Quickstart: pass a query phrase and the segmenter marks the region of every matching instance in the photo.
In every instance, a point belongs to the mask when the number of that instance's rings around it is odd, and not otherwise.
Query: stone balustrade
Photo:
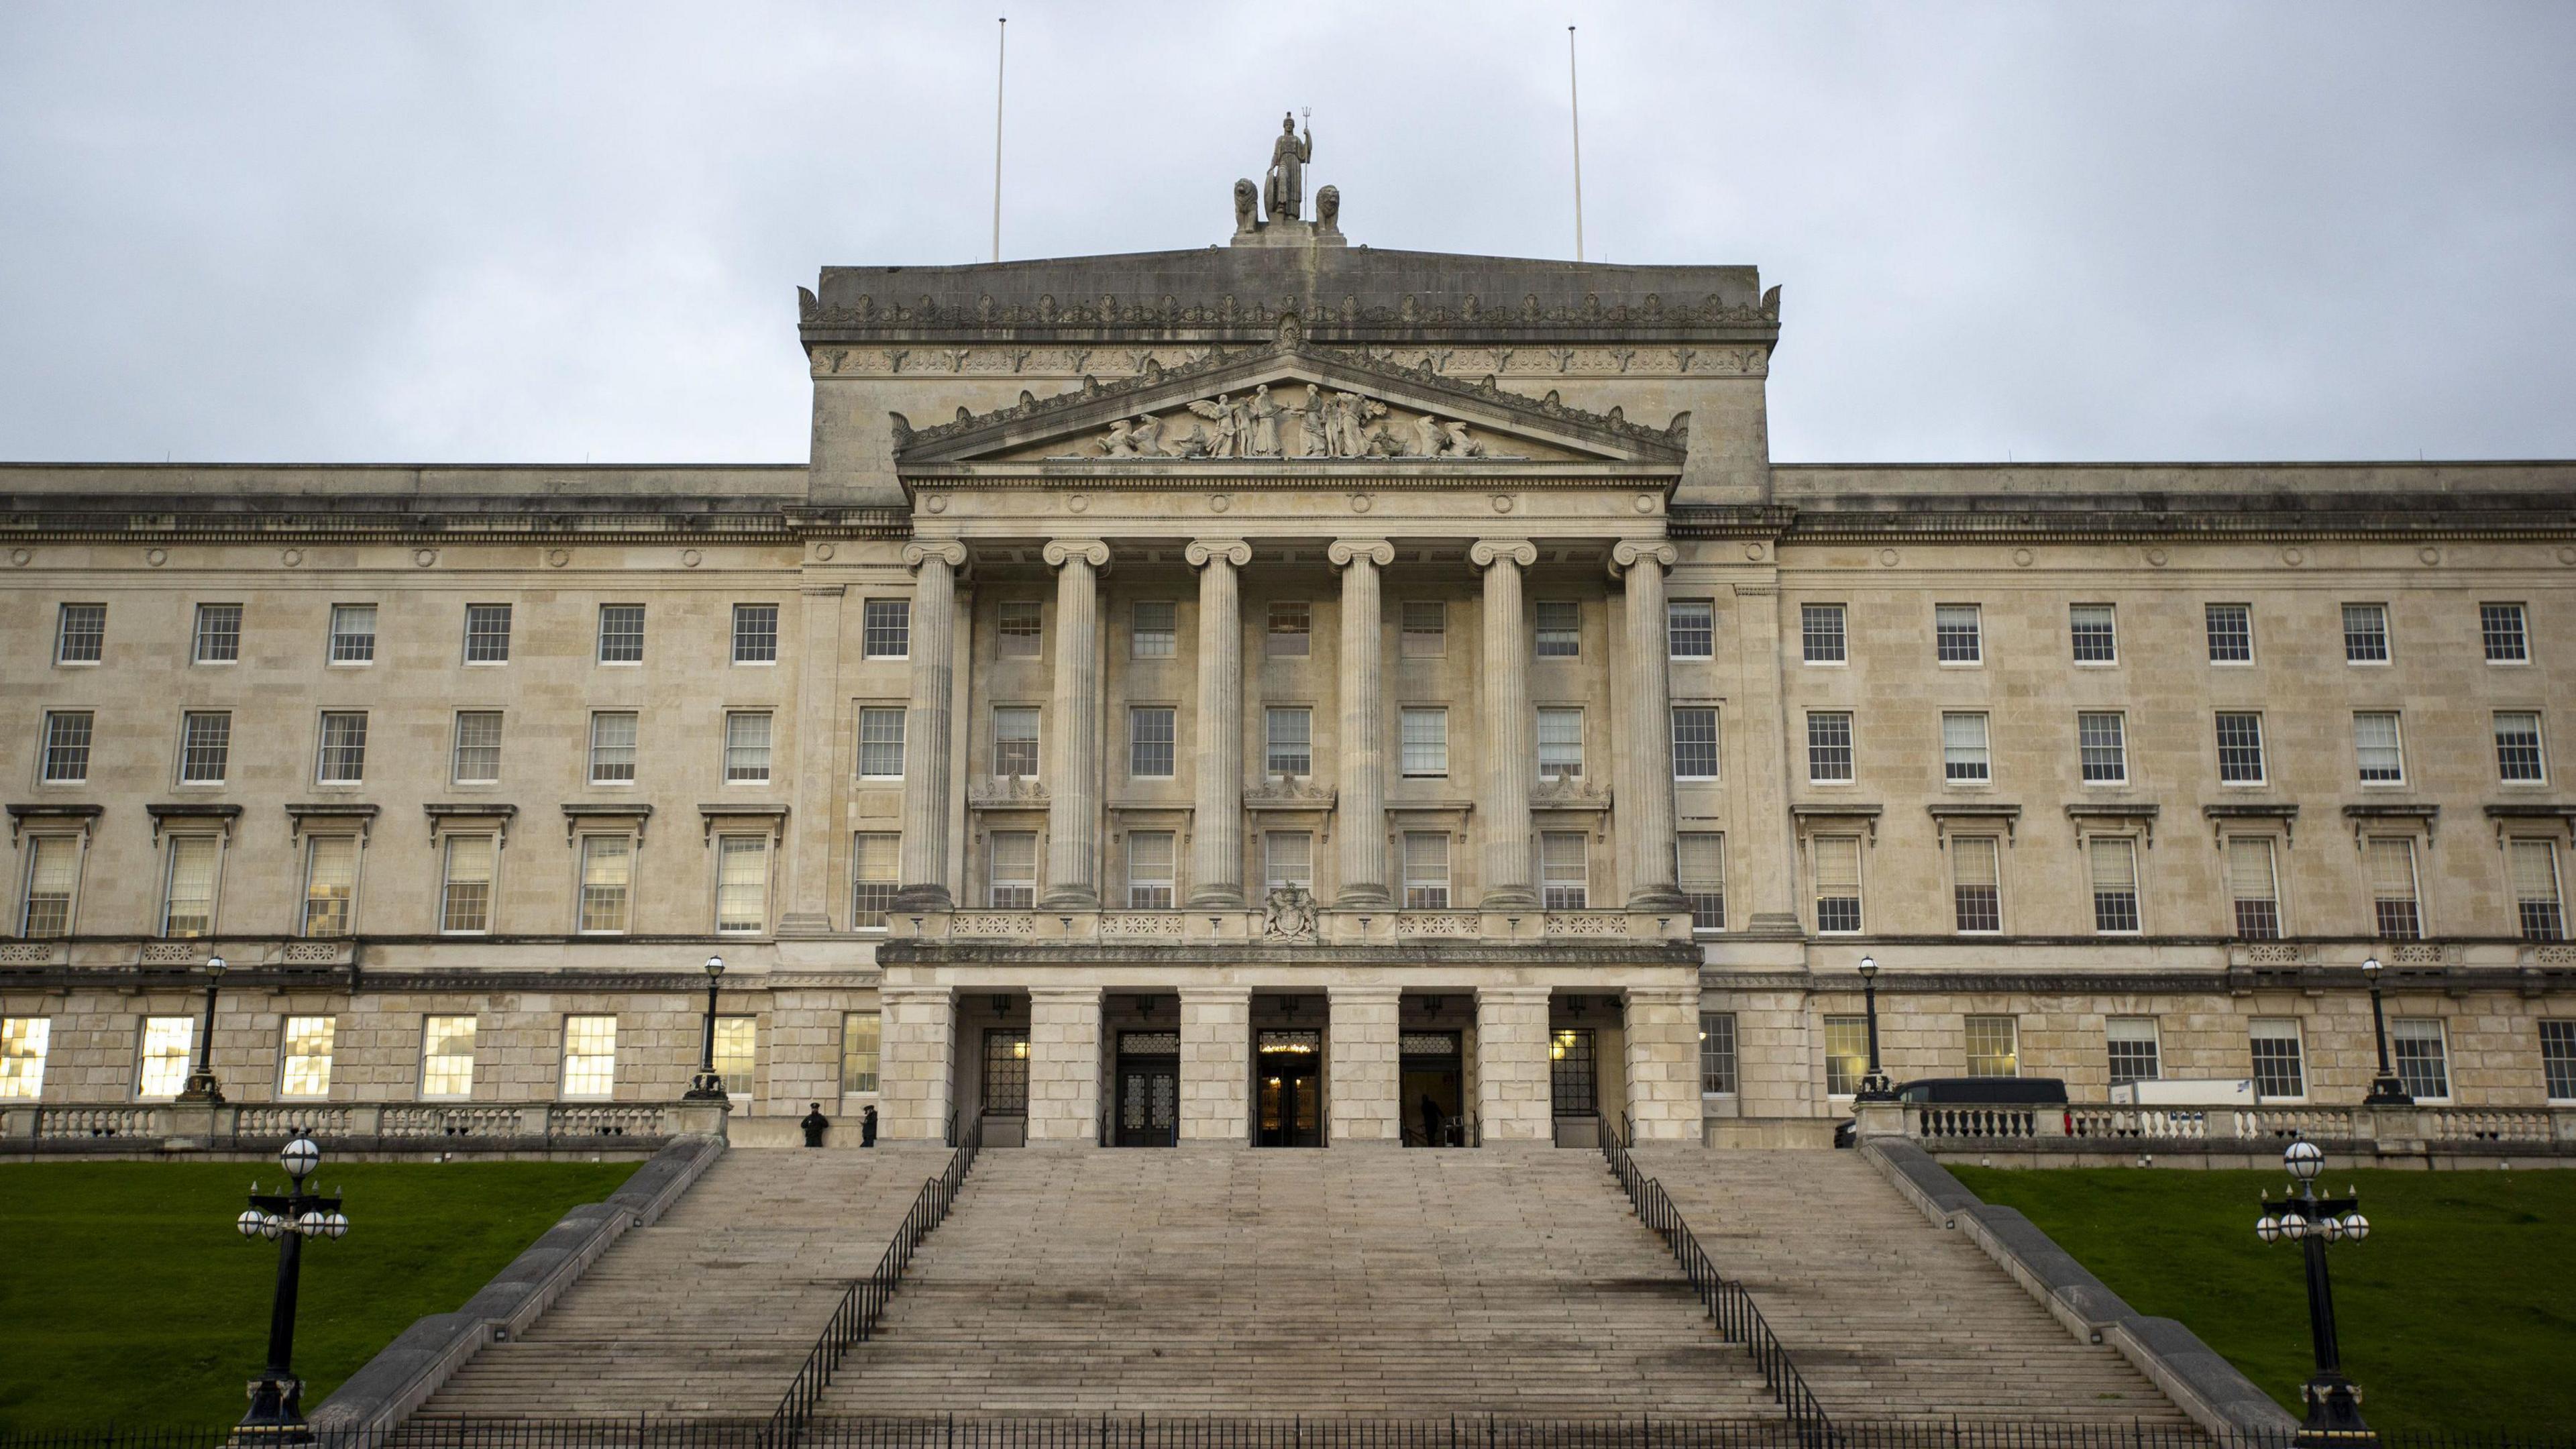
[[[530,1102],[526,1103],[463,1103],[29,1104],[0,1108],[0,1154],[267,1153],[301,1130],[336,1152],[393,1155],[466,1152],[585,1151],[650,1151],[680,1136],[725,1136],[730,1107],[723,1103]]]

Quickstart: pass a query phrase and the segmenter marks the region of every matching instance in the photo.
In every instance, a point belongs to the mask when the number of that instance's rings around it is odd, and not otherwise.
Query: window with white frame
[[[1857,933],[1862,929],[1861,842],[1856,835],[1817,836],[1809,843],[1814,866],[1814,890],[1816,930],[1821,933]]]
[[[1542,600],[1534,605],[1535,627],[1534,658],[1574,658],[1580,655],[1580,610],[1577,602]]]
[[[2493,729],[2500,781],[2507,784],[2545,783],[2547,778],[2541,728],[2541,715],[2530,711],[2497,711],[2493,716]]]
[[[873,659],[899,659],[909,657],[909,599],[868,599],[863,602],[862,634],[864,658]]]
[[[50,1040],[50,1018],[21,1016],[0,1018],[0,1100],[34,1101],[41,1097]]]
[[[444,837],[440,929],[444,934],[480,934],[489,932],[497,851],[495,836],[488,834],[454,834]]]
[[[1006,778],[1038,778],[1040,766],[1039,710],[1032,706],[996,706],[992,712],[994,747],[994,775]]]
[[[729,1015],[715,1018],[711,1058],[711,1066],[721,1079],[729,1099],[748,1102],[755,1097],[757,1078],[757,1019],[751,1016]]]
[[[2118,712],[2085,712],[2078,715],[2079,761],[2082,780],[2086,785],[2117,785],[2127,783],[2125,748],[2125,716]]]
[[[137,1098],[143,1100],[174,1100],[183,1088],[190,1070],[197,1022],[193,1016],[146,1017],[138,1043]]]
[[[2389,663],[2392,657],[2386,605],[2378,603],[2347,603],[2340,606],[2346,663],[2358,665]]]
[[[1175,657],[1177,645],[1177,602],[1169,600],[1141,600],[1133,602],[1131,610],[1131,657],[1139,659],[1158,659]]]
[[[196,606],[193,636],[192,661],[197,664],[226,664],[238,662],[242,619],[242,605],[235,603],[201,603]]]
[[[2274,844],[2269,837],[2232,836],[2227,841],[2226,861],[2235,935],[2244,940],[2278,939],[2282,931],[2278,897]]]
[[[2016,1017],[2004,1015],[1969,1015],[1964,1022],[1966,1065],[1965,1075],[1974,1078],[2016,1077],[2018,1073],[2018,1038]]]
[[[2114,1017],[2107,1018],[2106,1029],[2109,1085],[2115,1086],[2157,1079],[2160,1075],[2158,1023],[2154,1017]]]
[[[369,665],[375,660],[377,633],[377,606],[373,604],[337,604],[332,607],[329,622],[327,663],[333,665]]]
[[[452,782],[458,784],[497,784],[499,774],[503,719],[502,711],[458,711],[455,717],[452,759]]]
[[[2538,1023],[2546,1096],[2551,1103],[2562,1103],[2576,1099],[2576,1020],[2550,1019]],[[5,1080],[0,1080],[0,1095],[6,1095]]]
[[[1036,833],[1021,831],[996,831],[989,836],[988,906],[998,909],[1029,909],[1034,906],[1037,871]]]
[[[2521,603],[2482,603],[2480,607],[2481,634],[2486,661],[2492,664],[2518,664],[2528,662],[2529,656],[2525,608]]]
[[[633,784],[637,778],[638,714],[630,711],[602,711],[591,714],[588,781],[594,785]]]
[[[323,784],[358,784],[364,781],[369,716],[363,711],[325,711],[320,717],[317,781]]]
[[[757,934],[768,928],[769,835],[734,834],[717,836],[716,930],[720,933]]]
[[[1736,1018],[1732,1012],[1701,1014],[1699,1031],[1701,1091],[1703,1095],[1735,1095],[1739,1081]]]
[[[2302,1044],[2298,1022],[2291,1018],[2256,1018],[2249,1023],[2250,1064],[2257,1099],[2301,1099],[2306,1095]]]
[[[73,835],[27,835],[24,879],[18,923],[20,936],[29,939],[57,938],[70,934],[81,860],[82,841]]]
[[[1400,710],[1400,773],[1405,778],[1445,778],[1449,769],[1447,709],[1434,707],[1407,707]]]
[[[1995,933],[2001,931],[1999,876],[1999,841],[1990,836],[1968,836],[1951,838],[1949,845],[1952,863],[1955,929],[1961,933]]]
[[[1720,832],[1685,831],[1676,835],[1678,886],[1690,907],[1693,930],[1720,931],[1727,929],[1724,835]]]
[[[997,653],[999,657],[1033,659],[1043,656],[1043,606],[1040,600],[1004,600],[997,605]]]
[[[359,843],[354,835],[334,834],[308,837],[306,852],[306,876],[302,915],[302,934],[308,937],[339,937],[351,932]]]
[[[469,1014],[424,1017],[420,1096],[429,1100],[457,1100],[470,1098],[473,1093],[477,1019]]]
[[[736,603],[732,610],[731,661],[737,665],[775,665],[779,656],[780,605],[774,603]]]
[[[1842,664],[1847,662],[1847,640],[1845,606],[1841,604],[1802,604],[1801,609],[1802,658],[1805,664]]]
[[[40,769],[43,782],[50,784],[86,784],[94,731],[94,714],[90,711],[48,711],[45,715]]]
[[[2209,661],[2214,664],[2245,664],[2253,661],[2253,645],[2250,604],[2240,603],[2210,603],[2205,606],[2205,631]]]
[[[597,662],[610,665],[640,664],[644,657],[646,605],[641,604],[602,604],[599,609],[597,633]]]
[[[1847,712],[1808,711],[1806,718],[1810,783],[1852,783],[1854,776],[1852,715]]]
[[[2127,837],[2095,837],[2087,841],[2086,851],[2097,934],[2132,934],[2142,930],[2135,841]]]
[[[1588,908],[1588,843],[1585,833],[1578,831],[1545,831],[1541,835],[1542,902],[1545,910],[1556,911],[1582,910]]]
[[[1936,662],[1947,665],[1971,665],[1982,663],[1981,610],[1977,604],[1940,604],[1935,607],[1936,641]]]
[[[2418,879],[2411,837],[2375,837],[2366,842],[2365,865],[2373,900],[2375,930],[2382,939],[2417,940],[2423,935]]]
[[[773,716],[768,711],[728,711],[725,717],[724,763],[726,782],[767,784],[771,779],[773,728]]]
[[[863,779],[898,779],[905,774],[906,710],[899,706],[861,707],[858,712],[858,774]]]
[[[1274,601],[1269,605],[1265,641],[1266,657],[1306,657],[1310,654],[1311,632],[1311,603],[1300,601]]]
[[[1169,910],[1175,905],[1176,871],[1176,833],[1171,831],[1130,831],[1127,837],[1128,908],[1139,910]]]
[[[512,605],[504,603],[467,604],[464,658],[467,664],[506,664],[511,656]]]
[[[1716,780],[1720,775],[1719,712],[1717,706],[1687,705],[1671,709],[1672,744],[1675,778],[1685,780]]]
[[[1581,778],[1584,772],[1583,711],[1579,708],[1548,707],[1537,709],[1537,773],[1540,780],[1569,780]]]
[[[1129,710],[1130,775],[1134,778],[1171,778],[1175,775],[1176,755],[1176,708],[1168,706],[1136,706]]]
[[[592,834],[582,836],[577,930],[585,934],[622,934],[628,930],[635,838],[621,834]]]
[[[1945,712],[1941,718],[1944,772],[1945,782],[1952,784],[1982,784],[1991,782],[1988,717],[1984,712]]]
[[[1822,1022],[1823,1028],[1827,1091],[1829,1096],[1855,1096],[1868,1071],[1867,1019],[1862,1016],[1826,1016]]]
[[[1274,777],[1305,777],[1313,774],[1312,737],[1312,710],[1304,707],[1270,707],[1265,710],[1266,729],[1265,772]]]
[[[1400,656],[1408,658],[1444,658],[1446,651],[1446,603],[1436,600],[1406,600],[1400,606]]]
[[[2389,1023],[2391,1055],[2394,1069],[2406,1093],[2419,1101],[2443,1101],[2450,1096],[2444,1023],[2438,1018],[2394,1018]]]
[[[227,777],[231,715],[226,711],[191,711],[183,713],[179,779],[181,784],[202,785],[223,785]]]
[[[165,937],[184,938],[204,937],[213,931],[221,842],[215,835],[173,835],[167,838],[165,889],[160,934]]]
[[[565,1099],[604,1099],[612,1096],[614,1089],[617,1022],[613,1015],[570,1015],[564,1018],[561,1092]]]
[[[336,1033],[336,1018],[329,1016],[289,1016],[282,1026],[279,1094],[282,1098],[309,1100],[326,1099],[330,1093]]]
[[[852,868],[853,883],[852,926],[854,930],[886,929],[899,885],[900,834],[892,832],[860,832],[853,837]]]
[[[2106,604],[2075,604],[2070,607],[2070,632],[2073,662],[2080,664],[2112,664],[2117,662],[2116,615],[2114,606]]]
[[[1711,659],[1714,652],[1714,601],[1709,599],[1674,599],[1667,602],[1667,645],[1669,657],[1676,659]]]
[[[66,603],[59,606],[55,663],[60,664],[96,664],[102,662],[104,631],[107,609],[104,603]]]
[[[1301,831],[1270,831],[1263,835],[1263,853],[1265,889],[1295,888],[1311,892],[1313,885],[1313,834]]]
[[[874,1011],[856,1011],[843,1014],[840,1086],[843,1095],[878,1092],[881,1037],[881,1014]]]
[[[2521,838],[2508,841],[2511,883],[2516,901],[2519,933],[2524,940],[2552,943],[2566,938],[2561,882],[2554,840]]]
[[[2261,785],[2266,778],[2261,715],[2255,712],[2222,712],[2215,714],[2215,721],[2220,783],[2228,785]]]
[[[1402,865],[1404,873],[1405,907],[1412,910],[1448,909],[1451,902],[1450,836],[1446,831],[1408,831],[1402,835]]]
[[[2353,718],[2358,780],[2365,785],[2401,785],[2405,777],[2400,720],[2397,712],[2356,712]]]

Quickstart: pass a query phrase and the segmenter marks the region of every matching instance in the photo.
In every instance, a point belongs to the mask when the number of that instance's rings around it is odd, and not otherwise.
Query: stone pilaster
[[[1250,1140],[1249,1096],[1250,1064],[1249,989],[1240,987],[1184,987],[1179,988],[1181,1054],[1178,1136],[1181,1141],[1244,1144]]]
[[[1543,987],[1496,986],[1477,989],[1478,1109],[1482,1142],[1489,1146],[1553,1142],[1553,1121],[1548,1028],[1549,990]]]
[[[889,1142],[934,1143],[944,1140],[954,1098],[952,1072],[955,1011],[953,993],[946,987],[882,986],[879,991],[881,1015],[879,1098],[881,1139]]]
[[[1338,821],[1341,843],[1341,882],[1335,904],[1347,908],[1385,907],[1390,901],[1385,821],[1386,751],[1382,696],[1382,612],[1379,570],[1393,561],[1393,548],[1383,540],[1338,540],[1329,546],[1328,559],[1344,571],[1340,604]]]
[[[1776,573],[1732,584],[1735,618],[1732,632],[1744,697],[1739,714],[1746,744],[1744,767],[1734,783],[1744,841],[1729,840],[1727,868],[1745,882],[1740,888],[1730,881],[1730,894],[1743,894],[1750,903],[1743,935],[1757,939],[1798,940],[1805,934],[1798,877],[1799,851],[1794,817],[1789,810],[1790,782],[1805,779],[1803,740],[1792,738],[1784,673],[1798,667],[1800,641],[1795,622],[1783,623]]]
[[[1400,988],[1372,986],[1328,986],[1330,1030],[1328,1040],[1330,1130],[1328,1141],[1333,1146],[1400,1145],[1403,1113],[1398,1029]]]
[[[777,931],[780,936],[821,935],[831,931],[833,821],[842,817],[841,796],[848,773],[834,768],[840,693],[838,672],[845,585],[808,585],[801,587],[802,643],[795,663],[799,672],[796,728],[796,791],[810,806],[786,821],[785,834],[788,855],[787,896]]]
[[[1625,992],[1625,1020],[1627,1111],[1637,1141],[1703,1141],[1699,1083],[1698,988],[1691,985],[1676,987],[1632,987]]]
[[[1045,767],[1050,800],[1046,882],[1038,904],[1047,909],[1091,910],[1099,906],[1098,890],[1101,673],[1099,651],[1098,573],[1110,561],[1107,545],[1095,540],[1059,539],[1044,545],[1043,560],[1059,571],[1053,665],[1051,745]]]
[[[1243,692],[1239,587],[1236,571],[1250,562],[1250,546],[1238,540],[1199,540],[1188,545],[1185,557],[1201,571],[1197,631],[1197,705],[1190,905],[1194,908],[1241,908],[1245,902],[1243,883]]]
[[[1471,546],[1469,561],[1484,572],[1482,704],[1487,789],[1476,810],[1484,843],[1484,908],[1534,908],[1530,797],[1535,766],[1528,678],[1529,639],[1522,601],[1521,570],[1536,563],[1536,549],[1526,540],[1485,540]]]
[[[898,911],[948,910],[953,904],[948,836],[951,811],[956,572],[967,560],[964,545],[951,541],[916,541],[905,546],[902,558],[917,574],[909,628],[909,698],[906,717],[906,751],[899,850]]]
[[[1612,572],[1624,572],[1628,690],[1616,705],[1624,733],[1623,765],[1616,803],[1627,858],[1628,908],[1633,911],[1679,912],[1687,904],[1677,887],[1665,572],[1678,558],[1677,548],[1664,542],[1621,541],[1611,549]]]
[[[1098,1142],[1102,991],[1097,987],[1032,988],[1027,1129],[1028,1145],[1094,1145]]]

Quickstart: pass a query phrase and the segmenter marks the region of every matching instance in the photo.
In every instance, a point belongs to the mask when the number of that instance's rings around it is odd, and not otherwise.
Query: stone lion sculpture
[[[1237,233],[1249,233],[1259,229],[1258,209],[1260,190],[1250,179],[1239,179],[1234,185],[1234,207]]]
[[[1326,185],[1315,193],[1316,225],[1319,232],[1330,234],[1338,231],[1339,194],[1337,186]]]

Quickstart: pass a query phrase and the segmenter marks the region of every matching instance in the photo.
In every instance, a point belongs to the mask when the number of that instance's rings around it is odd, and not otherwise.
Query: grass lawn
[[[2379,1429],[2563,1432],[2576,1427],[2576,1171],[2344,1172],[2330,1165],[2319,1191],[2356,1184],[2373,1233],[2363,1245],[2336,1244],[2329,1251],[2345,1371],[2363,1388],[2365,1416]],[[2280,1197],[2287,1172],[2088,1169],[2014,1171],[1953,1165],[1955,1176],[1987,1201],[2020,1209],[2140,1312],[2179,1319],[2296,1414],[2299,1387],[2312,1369],[2300,1249],[2286,1242],[2266,1247],[2253,1234],[2261,1189]]]
[[[8,1258],[0,1291],[0,1427],[42,1429],[120,1425],[212,1428],[236,1421],[246,1407],[244,1388],[263,1362],[278,1249],[271,1241],[242,1239],[232,1225],[254,1176],[272,1190],[286,1179],[271,1163],[39,1162],[0,1165],[0,1239]],[[317,1177],[325,1189],[344,1189],[352,1229],[345,1239],[309,1241],[304,1252],[295,1365],[307,1382],[307,1412],[410,1323],[423,1314],[453,1310],[573,1205],[600,1200],[632,1174],[636,1163],[325,1163]]]

